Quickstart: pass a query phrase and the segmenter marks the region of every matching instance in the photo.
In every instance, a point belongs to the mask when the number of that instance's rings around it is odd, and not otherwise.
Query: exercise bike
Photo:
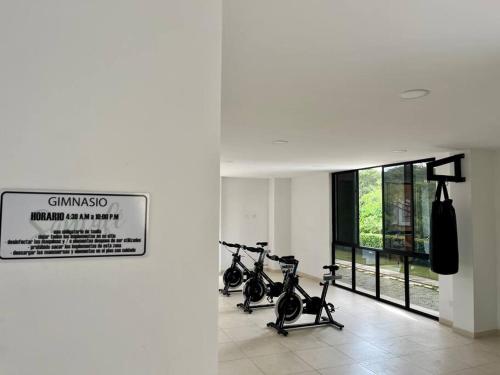
[[[240,286],[247,280],[249,275],[251,271],[241,262],[241,258],[240,251],[243,246],[239,244],[233,243],[228,243],[224,241],[219,241],[220,244],[227,247],[236,249],[232,254],[232,262],[230,267],[226,269],[223,275],[223,280],[224,288],[218,290],[222,295],[229,296],[234,292],[242,292],[242,289],[233,289]],[[268,242],[258,242],[257,245],[262,247],[267,246]]]
[[[264,271],[264,263],[265,257],[274,260],[273,258],[269,256],[270,251],[260,247],[251,247],[243,246],[243,249],[247,251],[259,254],[258,259],[254,265],[254,270],[250,272],[243,288],[244,302],[237,304],[237,307],[241,308],[244,312],[251,313],[254,309],[274,307],[273,298],[279,297],[283,291],[283,283],[273,281]],[[261,301],[266,296],[269,303],[266,304],[254,305]]]
[[[293,329],[323,326],[329,325],[341,330],[344,326],[334,320],[332,315],[335,310],[334,305],[326,302],[326,297],[329,285],[333,280],[341,278],[335,276],[335,271],[339,269],[337,265],[328,265],[322,268],[330,272],[323,275],[323,281],[319,283],[323,288],[321,297],[310,297],[299,284],[299,277],[296,275],[299,262],[295,259],[285,258],[280,258],[274,255],[274,260],[278,260],[282,269],[285,273],[284,291],[278,299],[275,306],[276,321],[268,323],[267,326],[276,329],[278,334],[288,336],[288,330]],[[289,324],[295,322],[300,318],[303,313],[315,315],[315,322],[298,324]],[[323,310],[327,313],[323,317]]]

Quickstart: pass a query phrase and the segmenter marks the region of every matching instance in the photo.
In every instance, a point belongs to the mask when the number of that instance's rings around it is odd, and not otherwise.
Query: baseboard
[[[450,327],[452,328],[453,326],[453,321],[447,319],[441,318],[439,318],[439,323],[445,326]]]
[[[500,330],[496,329],[477,332],[473,332],[456,327],[452,327],[453,331],[456,333],[469,338],[475,339],[479,338],[492,336],[496,336],[500,334]]]
[[[491,330],[484,331],[478,332],[476,332],[474,336],[475,338],[479,338],[491,336],[495,336],[500,335],[500,330],[498,329],[495,329]]]
[[[473,332],[460,328],[454,326],[453,321],[447,319],[441,318],[440,317],[439,322],[439,323],[445,326],[450,327],[453,331],[454,332],[461,335],[465,337],[474,339],[484,337],[491,336],[495,336],[500,334],[500,330],[496,329],[488,330],[487,331]]]

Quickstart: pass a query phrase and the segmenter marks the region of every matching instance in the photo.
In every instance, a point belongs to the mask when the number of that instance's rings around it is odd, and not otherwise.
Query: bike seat
[[[329,271],[333,272],[339,269],[339,266],[334,264],[335,265],[327,265],[323,266],[323,269],[328,269]]]
[[[284,257],[280,257],[279,261],[282,263],[289,264],[294,264],[298,263],[294,256],[282,256]]]
[[[268,242],[257,242],[256,245],[259,246],[263,247],[268,246]]]

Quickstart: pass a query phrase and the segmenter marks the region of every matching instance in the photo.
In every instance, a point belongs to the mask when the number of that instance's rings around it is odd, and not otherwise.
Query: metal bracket
[[[466,181],[466,178],[462,176],[461,161],[465,156],[464,154],[459,154],[442,159],[433,161],[427,163],[427,180],[430,181],[452,182],[456,182],[458,183]],[[451,176],[447,175],[439,175],[434,173],[434,168],[444,165],[454,163],[454,175]]]

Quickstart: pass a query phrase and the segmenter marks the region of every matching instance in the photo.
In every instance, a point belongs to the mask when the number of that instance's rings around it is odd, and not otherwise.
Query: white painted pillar
[[[468,335],[480,335],[497,329],[497,256],[496,227],[497,219],[495,213],[496,204],[495,189],[495,153],[491,151],[474,149],[466,152],[466,156],[462,163],[463,172],[468,181],[464,183],[450,183],[450,191],[457,214],[460,262],[459,272],[453,276],[453,325],[456,330]]]
[[[217,371],[217,244],[219,196],[220,89],[222,12],[221,1],[177,0],[145,1],[101,0],[29,1],[3,0],[0,6],[0,125],[0,188],[150,193],[150,217],[147,255],[140,257],[0,261],[0,374],[75,375],[201,374],[215,375]]]

